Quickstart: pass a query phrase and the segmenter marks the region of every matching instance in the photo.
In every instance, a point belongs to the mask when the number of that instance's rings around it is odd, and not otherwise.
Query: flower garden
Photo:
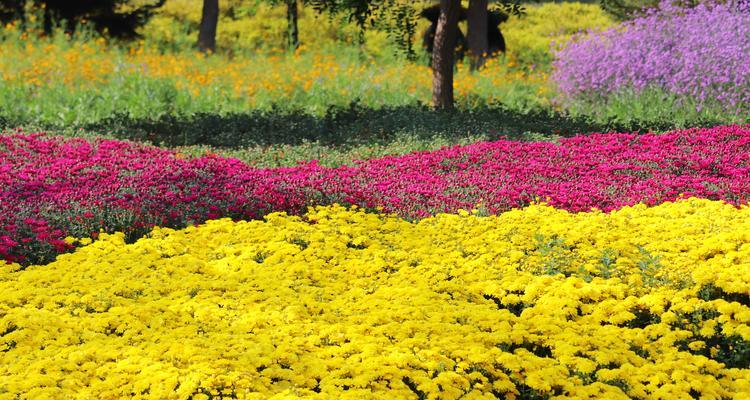
[[[325,168],[312,163],[293,168],[253,169],[236,160],[217,157],[186,159],[178,153],[126,142],[54,138],[18,133],[2,137],[2,255],[8,261],[0,278],[2,364],[0,393],[53,398],[74,394],[100,398],[222,396],[241,398],[298,397],[403,398],[679,398],[686,393],[702,398],[740,398],[750,394],[750,252],[750,129],[740,125],[653,135],[599,134],[547,143],[493,142],[362,162],[352,166]]]
[[[427,66],[399,61],[383,66],[322,54],[266,55],[258,61],[113,48],[103,40],[78,48],[57,38],[31,39],[21,46],[19,28],[10,25],[0,36],[0,151],[0,399],[593,399],[750,399],[750,124],[747,112],[749,42],[726,43],[748,33],[746,5],[702,5],[683,11],[662,2],[662,8],[608,29],[572,36],[558,29],[555,37],[571,40],[565,47],[544,51],[553,35],[529,39],[519,59],[555,59],[548,67],[513,67],[512,53],[474,73],[458,67],[459,108],[454,116],[420,110],[410,96],[427,97]],[[661,130],[569,130],[597,122],[491,136],[439,136],[470,120],[485,130],[484,108],[471,108],[474,100],[491,105],[498,93],[518,107],[553,107],[566,118],[530,123],[568,124],[577,112],[595,107],[599,117],[614,111],[614,103],[647,110],[653,95],[695,115],[718,117],[721,124],[699,118]],[[358,96],[365,106],[310,122],[320,129],[381,138],[364,143],[372,157],[360,157],[362,148],[328,136],[317,142],[290,140],[277,122],[289,118],[294,133],[310,130],[295,115]],[[408,110],[406,118],[435,130],[425,138],[367,129],[333,123],[382,113],[384,121]],[[195,129],[222,123],[213,136],[203,131],[181,147],[170,121],[193,118],[212,111]],[[533,22],[548,19],[540,10],[558,10],[613,25],[594,5],[545,5],[530,12]],[[675,43],[670,36],[699,37],[714,65],[692,52],[691,42]],[[628,53],[611,43],[654,43],[650,51]],[[255,156],[295,152],[281,167]],[[259,66],[266,61],[290,74],[269,75]],[[265,141],[242,124],[271,128]],[[164,11],[148,29],[164,28],[171,17]],[[156,117],[125,125],[115,110],[126,110],[127,118]],[[325,163],[326,152],[340,152],[342,162]],[[691,86],[697,73],[711,77],[702,87]],[[350,85],[358,75],[379,75],[383,82],[365,79]],[[233,119],[223,113],[249,113],[247,119]],[[508,38],[524,35],[519,21]],[[520,118],[544,117],[547,108]],[[188,3],[172,2],[173,13]],[[280,112],[274,101],[291,104]]]

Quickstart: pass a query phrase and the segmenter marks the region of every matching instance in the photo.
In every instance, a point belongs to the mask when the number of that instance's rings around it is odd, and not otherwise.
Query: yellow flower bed
[[[242,222],[219,220],[182,230],[159,229],[135,244],[124,244],[122,234],[109,235],[44,267],[4,266],[0,276],[0,399],[27,398],[207,398],[217,396],[258,399],[299,397],[369,399],[587,398],[591,399],[662,398],[750,398],[750,207],[735,208],[719,202],[691,199],[649,208],[638,206],[606,214],[598,211],[573,214],[539,204],[497,216],[441,215],[412,223],[393,217],[334,207],[315,208],[302,218],[273,213],[264,221]]]

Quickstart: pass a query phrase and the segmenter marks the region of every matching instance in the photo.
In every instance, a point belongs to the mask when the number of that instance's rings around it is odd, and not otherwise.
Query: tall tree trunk
[[[52,11],[49,7],[45,7],[43,13],[43,27],[44,33],[47,37],[48,36],[52,35],[53,31],[53,18]]]
[[[203,52],[214,52],[216,44],[216,36],[219,13],[219,0],[204,0],[203,3],[202,16],[199,31],[199,35],[197,45],[198,49]]]
[[[19,0],[14,4],[12,4],[13,12],[13,19],[18,20],[23,30],[26,30],[26,0]]]
[[[471,69],[476,70],[480,68],[484,63],[489,52],[488,29],[488,0],[470,0],[467,16],[468,30],[468,44]]]
[[[289,50],[296,50],[299,46],[298,16],[298,5],[297,0],[286,0],[287,10],[287,44]]]
[[[461,8],[461,4],[460,0],[440,0],[440,15],[436,29],[432,59],[433,77],[432,94],[433,106],[438,109],[454,109],[453,79],[455,50],[456,39],[458,28],[458,24]]]

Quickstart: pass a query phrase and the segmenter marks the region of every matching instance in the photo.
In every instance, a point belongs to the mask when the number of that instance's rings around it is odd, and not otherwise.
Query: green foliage
[[[638,260],[637,265],[641,273],[642,280],[645,285],[650,287],[667,283],[659,274],[663,267],[661,263],[661,259],[659,256],[655,256],[642,246],[638,246],[638,250],[640,254],[641,258]]]
[[[536,251],[542,259],[540,264],[541,268],[541,272],[548,275],[565,274],[571,264],[571,249],[573,248],[566,244],[564,239],[555,235],[548,237],[541,234],[537,234],[533,237],[536,243]]]
[[[413,4],[405,4],[399,3],[394,5],[389,13],[384,13],[379,20],[379,24],[386,33],[391,41],[396,44],[397,49],[403,53],[408,60],[414,61],[418,58],[415,48],[415,44],[417,40],[418,34],[417,28],[419,20],[419,16]]]
[[[609,248],[607,248],[601,251],[600,260],[599,258],[600,263],[599,270],[600,276],[606,279],[612,278],[615,272],[617,271],[616,266],[616,262],[619,255],[617,251]]]
[[[607,12],[620,20],[624,20],[632,18],[643,12],[643,10],[650,8],[654,8],[658,6],[659,0],[600,0],[601,7]]]
[[[671,128],[685,128],[701,126],[714,126],[724,124],[750,122],[750,116],[726,110],[723,106],[718,103],[700,107],[688,98],[681,98],[658,88],[648,88],[639,92],[631,91],[624,91],[605,98],[599,98],[592,96],[582,101],[577,101],[569,104],[567,110],[574,116],[587,116],[596,121],[607,121],[610,125],[622,126],[631,128],[640,127],[650,130],[667,130]]]
[[[616,18],[620,20],[625,20],[637,17],[644,14],[646,10],[659,8],[661,0],[599,0],[602,9]],[[698,4],[725,3],[733,0],[672,0],[671,4],[676,4],[686,8],[698,6]]]

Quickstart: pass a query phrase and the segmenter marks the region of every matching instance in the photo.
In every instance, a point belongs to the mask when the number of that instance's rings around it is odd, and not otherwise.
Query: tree
[[[197,44],[198,49],[204,53],[211,52],[215,52],[216,42],[216,37],[219,14],[219,0],[204,0],[203,2],[202,15],[199,30],[199,34]]]
[[[468,43],[471,66],[472,70],[476,70],[480,68],[490,56],[497,52],[506,52],[505,41],[498,26],[509,19],[509,15],[520,15],[524,13],[524,9],[517,0],[502,0],[494,6],[491,10],[488,6],[488,0],[470,0],[467,13],[468,33]]]
[[[478,69],[482,66],[489,51],[488,30],[488,0],[470,0],[467,15],[467,23],[468,27],[467,40],[468,44],[471,69],[474,70]]]
[[[441,12],[440,5],[439,3],[421,11],[420,15],[431,23],[429,27],[424,32],[422,36],[422,46],[430,56],[430,66],[433,66],[431,61],[434,48],[435,38],[437,30],[437,26],[440,18]],[[455,50],[456,54],[454,58],[454,64],[463,60],[467,47],[467,43],[466,38],[461,31],[460,28],[457,27],[455,45]],[[459,23],[466,20],[466,11],[462,8],[459,17]]]
[[[461,4],[460,0],[440,0],[440,14],[435,35],[434,47],[432,55],[433,78],[432,89],[432,98],[433,106],[438,109],[452,109],[454,105],[453,78],[454,58],[454,52],[459,18],[461,11]]]
[[[286,0],[287,30],[287,48],[290,50],[294,50],[298,48],[300,44],[299,40],[298,17],[298,4],[297,0]]]
[[[90,21],[94,28],[101,33],[107,33],[109,36],[128,39],[138,37],[137,29],[144,24],[153,14],[155,10],[163,5],[166,0],[155,0],[150,3],[139,6],[132,6],[128,0],[108,0],[86,1],[52,0],[0,0],[0,17],[16,19],[23,21],[27,19],[25,15],[27,2],[37,8],[44,10],[44,30],[46,34],[51,34],[56,24],[61,24],[67,33],[73,33],[83,21]]]
[[[460,0],[440,0],[440,16],[436,33],[432,61],[433,73],[432,98],[434,107],[440,109],[450,109],[454,108],[453,83],[453,50],[455,46],[456,34],[461,13],[461,7]],[[467,40],[470,53],[472,69],[478,69],[482,65],[490,50],[488,30],[489,21],[500,21],[496,14],[492,14],[492,18],[488,18],[488,0],[470,0],[467,13],[468,31],[468,36]],[[501,6],[512,14],[519,15],[524,10],[516,0],[503,0]],[[504,40],[502,46],[504,52]]]
[[[298,48],[300,44],[298,23],[299,15],[299,0],[270,0],[271,5],[275,5],[284,4],[286,8],[287,30],[287,50],[294,50]],[[302,0],[303,4],[304,0]]]
[[[26,0],[0,0],[0,22],[7,23],[15,20],[19,20],[23,21],[25,16],[24,13],[25,8]]]
[[[199,31],[199,36],[197,46],[201,52],[214,52],[216,44],[216,34],[220,11],[219,6],[219,0],[203,0],[202,16]],[[298,17],[299,13],[298,4],[298,0],[269,0],[272,5],[284,4],[286,6],[287,26],[287,48],[291,50],[297,49],[300,43],[299,40]]]
[[[389,10],[388,15],[381,15],[386,13],[381,13],[380,20],[385,22],[381,27],[385,30],[390,40],[396,44],[398,49],[405,55],[408,60],[415,61],[418,56],[414,48],[415,39],[417,38],[417,26],[420,14],[416,12],[415,8],[408,2],[401,2],[394,5],[392,10]]]

